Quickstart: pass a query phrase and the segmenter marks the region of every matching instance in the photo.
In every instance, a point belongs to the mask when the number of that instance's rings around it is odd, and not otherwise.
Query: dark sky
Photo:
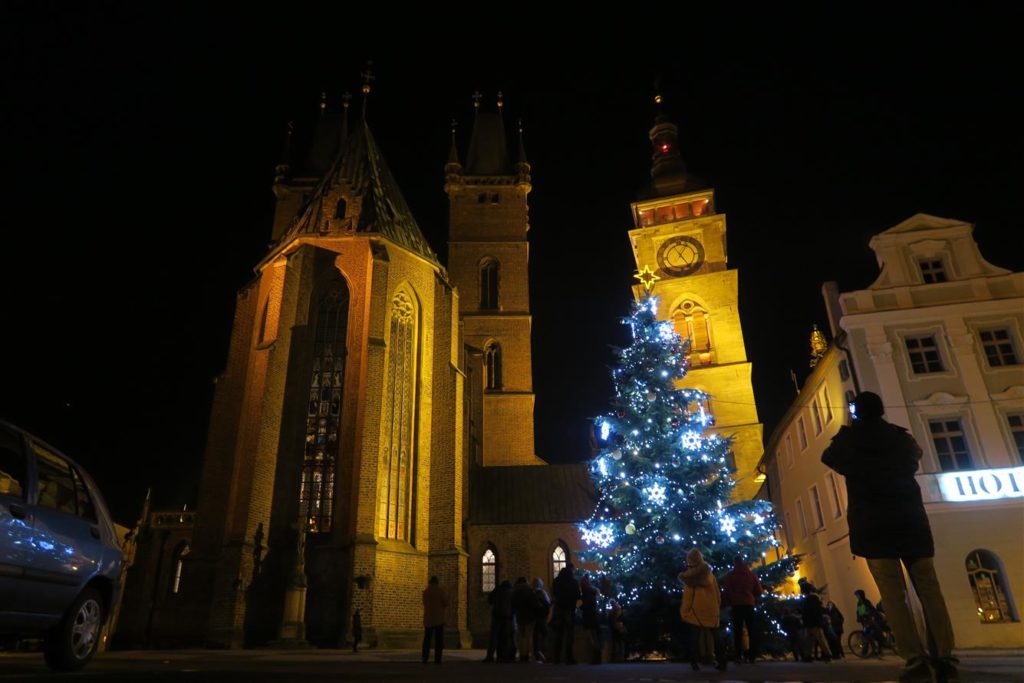
[[[262,15],[153,4],[127,9],[115,2],[67,13],[8,4],[0,21],[3,247],[0,274],[0,414],[64,449],[94,474],[120,521],[134,521],[147,486],[155,486],[158,505],[194,504],[214,379],[224,368],[235,294],[250,278],[269,241],[273,165],[280,157],[286,122],[294,119],[299,140],[312,126],[321,89],[336,103],[343,89],[357,91],[362,63],[373,58],[377,77],[367,116],[382,150],[434,250],[446,253],[446,200],[441,183],[452,115],[470,123],[472,90],[504,91],[509,119],[523,117],[533,174],[530,239],[538,454],[556,463],[586,456],[586,419],[607,409],[612,346],[626,342],[618,320],[628,309],[633,264],[626,233],[631,226],[629,205],[648,176],[652,82],[662,77],[668,110],[680,126],[682,154],[691,170],[716,188],[717,208],[727,214],[730,265],[740,271],[741,312],[760,416],[768,433],[793,396],[789,369],[806,376],[810,324],[827,325],[819,286],[834,278],[844,291],[866,287],[877,273],[868,238],[919,212],[970,221],[984,255],[997,266],[1024,270],[1020,77],[1011,30],[1020,17],[930,14],[928,18],[784,14],[618,18],[584,30],[535,15],[462,27],[453,17],[375,18],[332,15],[319,5]]]

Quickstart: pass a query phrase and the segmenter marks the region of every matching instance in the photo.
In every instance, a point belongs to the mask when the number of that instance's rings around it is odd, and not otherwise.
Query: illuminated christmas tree
[[[651,296],[633,304],[632,315],[622,321],[632,329],[632,345],[618,351],[619,364],[613,371],[614,394],[613,413],[595,420],[602,447],[590,465],[599,499],[593,515],[579,527],[586,545],[582,560],[597,563],[610,580],[604,584],[626,607],[635,648],[641,652],[669,649],[668,636],[677,621],[681,587],[677,579],[688,550],[697,546],[720,579],[730,570],[737,554],[744,556],[769,592],[796,569],[795,558],[781,555],[771,503],[761,500],[729,502],[734,483],[729,466],[729,440],[707,431],[714,421],[706,409],[708,396],[699,390],[676,388],[687,371],[686,346],[669,322],[656,320],[657,300]],[[760,610],[766,632],[778,630],[770,608]],[[771,597],[761,605],[770,606]]]

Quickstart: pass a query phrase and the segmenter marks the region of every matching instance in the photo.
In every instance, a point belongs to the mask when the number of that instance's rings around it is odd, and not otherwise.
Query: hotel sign
[[[969,471],[950,472],[937,475],[939,486],[944,500],[954,502],[985,500],[1019,497],[1024,497],[1024,467],[992,469]]]

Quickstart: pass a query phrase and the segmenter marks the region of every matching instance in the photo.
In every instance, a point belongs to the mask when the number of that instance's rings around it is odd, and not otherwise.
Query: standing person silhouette
[[[849,501],[848,515],[851,553],[865,558],[884,602],[899,654],[907,661],[900,681],[931,681],[933,665],[941,683],[958,682],[957,661],[952,654],[954,639],[952,626],[934,567],[934,543],[919,486],[914,478],[923,452],[906,430],[883,420],[884,408],[881,398],[873,392],[863,392],[854,399],[855,419],[852,425],[842,427],[821,457],[823,463],[845,477]],[[907,601],[907,589],[900,566],[905,566],[924,611],[925,622],[936,647],[930,661],[918,635]]]

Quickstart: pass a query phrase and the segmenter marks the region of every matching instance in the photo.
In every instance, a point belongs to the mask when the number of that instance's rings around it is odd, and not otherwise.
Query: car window
[[[95,507],[87,488],[81,475],[76,469],[72,468],[75,482],[78,515],[91,521],[96,521],[97,519]]]
[[[4,427],[0,426],[0,495],[6,495],[24,498],[26,483],[26,461],[20,434]]]
[[[74,515],[77,513],[76,504],[76,491],[70,467],[66,461],[33,441],[32,448],[37,457],[38,489],[38,505]]]

